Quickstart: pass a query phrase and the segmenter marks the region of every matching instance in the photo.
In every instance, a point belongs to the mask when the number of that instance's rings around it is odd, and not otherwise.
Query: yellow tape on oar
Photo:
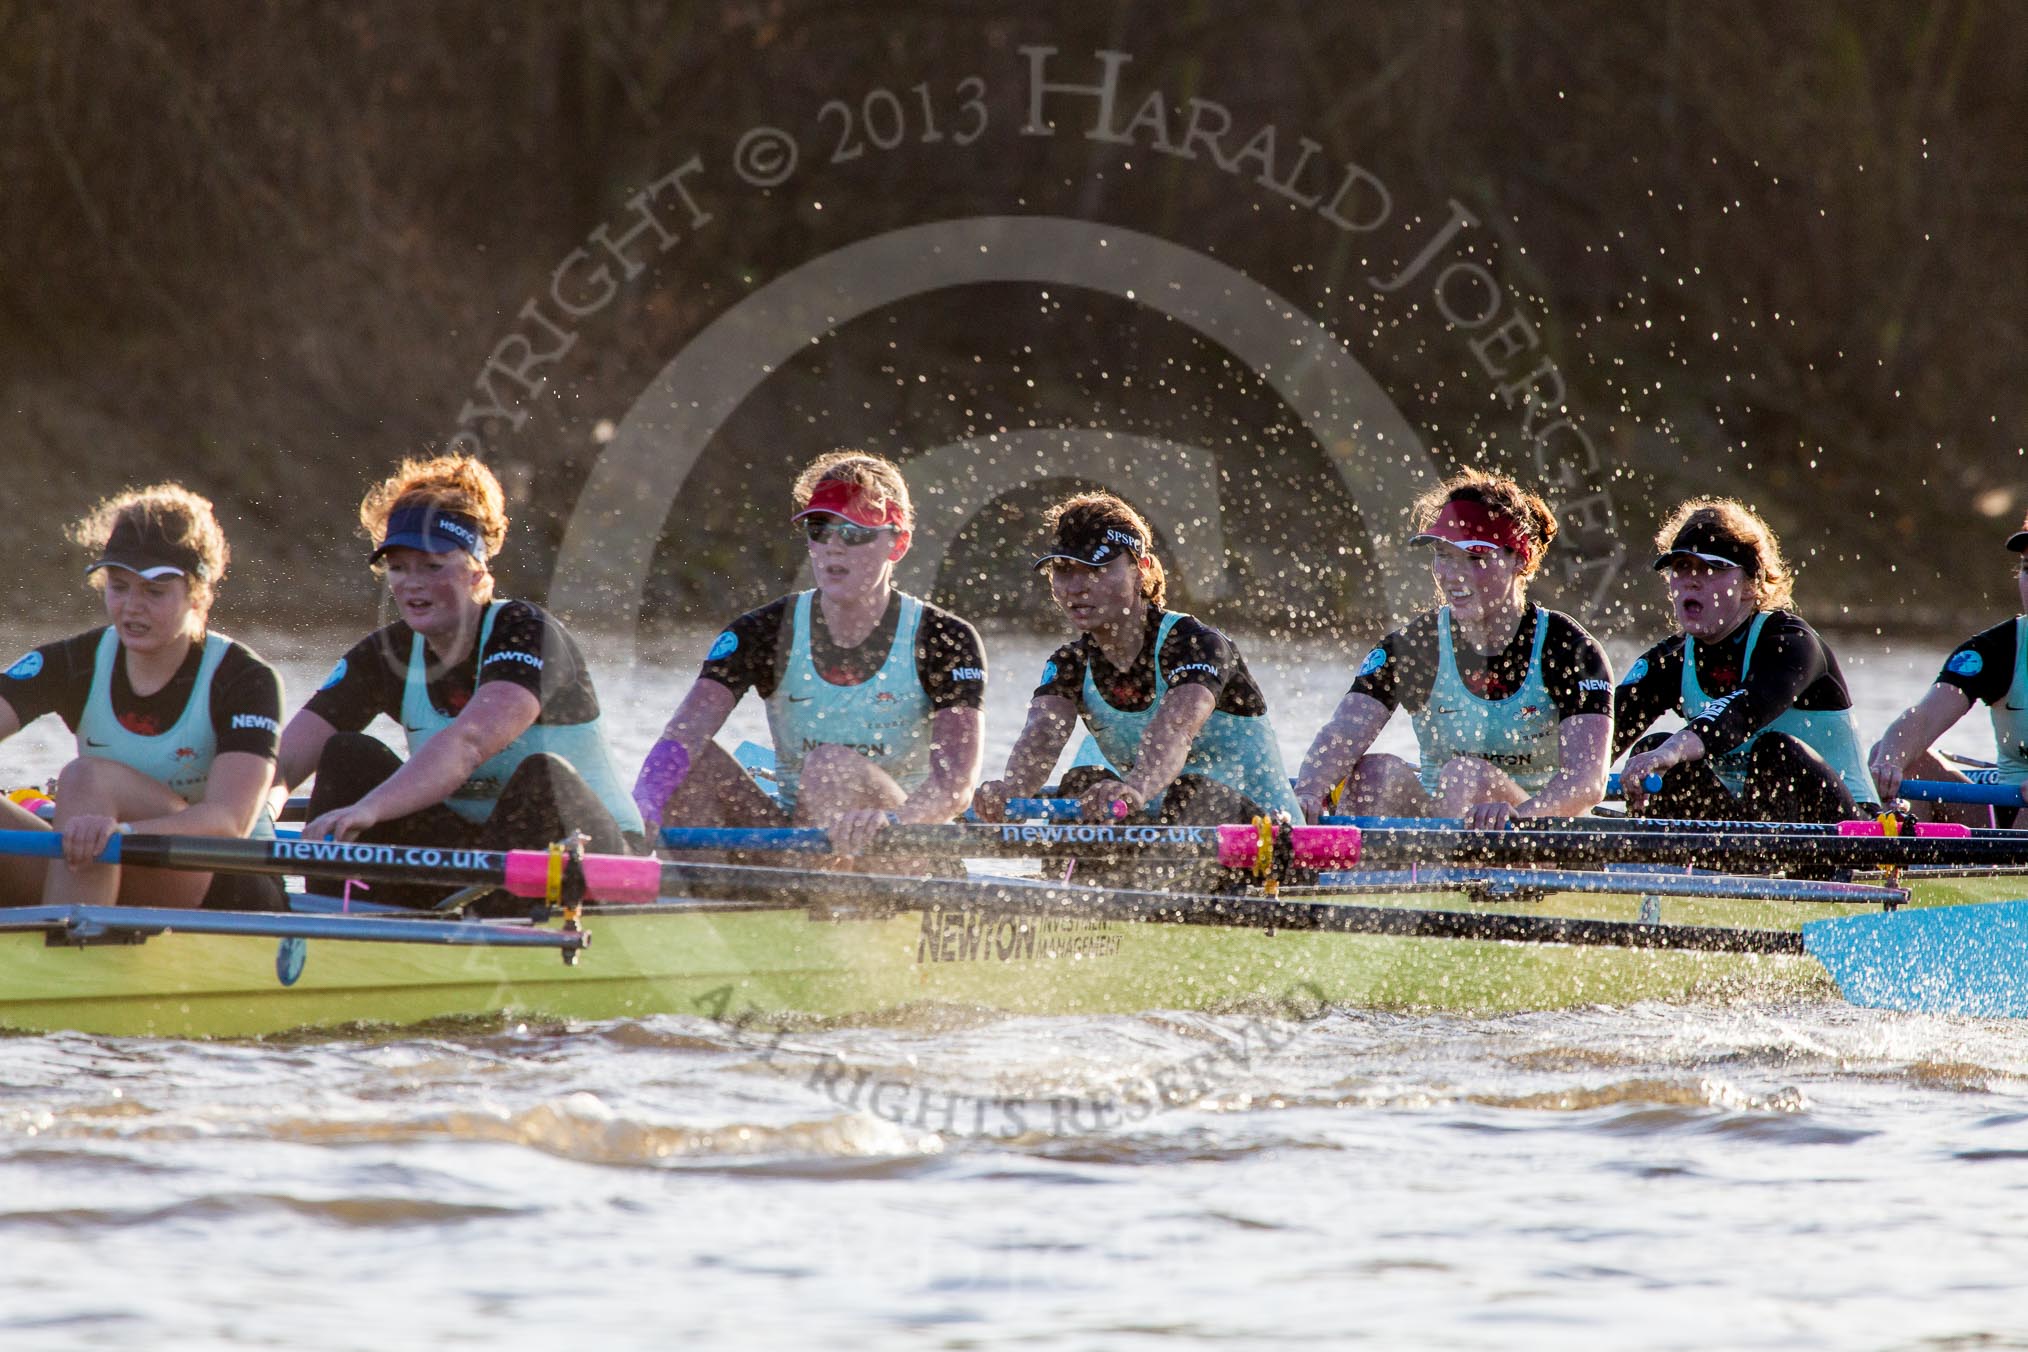
[[[1274,866],[1275,822],[1267,816],[1255,817],[1253,823],[1258,833],[1257,851],[1253,866],[1254,875],[1266,896],[1278,896],[1279,879]]]

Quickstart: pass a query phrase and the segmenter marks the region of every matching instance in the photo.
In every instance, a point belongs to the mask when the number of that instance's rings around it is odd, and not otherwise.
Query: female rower
[[[1506,476],[1468,468],[1449,478],[1414,504],[1415,545],[1427,546],[1441,605],[1387,636],[1369,652],[1330,722],[1319,732],[1304,760],[1297,791],[1312,821],[1326,810],[1329,792],[1342,780],[1347,790],[1341,809],[1361,815],[1457,817],[1480,829],[1502,828],[1514,817],[1586,813],[1604,797],[1611,732],[1611,672],[1603,649],[1575,619],[1529,601],[1527,590],[1558,530],[1554,516],[1541,498]],[[1367,750],[1398,705],[1411,709],[1421,766]]]
[[[977,780],[982,735],[985,662],[979,635],[968,622],[893,587],[893,569],[910,547],[914,515],[907,487],[896,465],[877,455],[842,450],[819,457],[802,472],[792,488],[791,519],[806,542],[815,586],[738,616],[719,636],[636,780],[635,798],[649,823],[702,826],[816,825],[827,828],[840,855],[858,855],[886,823],[926,824],[951,821],[966,808]],[[777,797],[770,796],[713,739],[748,689],[764,700],[774,745]]]
[[[126,492],[102,502],[71,533],[95,557],[86,574],[103,595],[108,625],[32,650],[0,675],[0,737],[9,736],[44,713],[57,713],[76,734],[77,756],[58,774],[54,828],[63,836],[62,863],[16,858],[0,860],[0,887],[10,903],[40,898],[47,904],[141,904],[154,906],[280,909],[282,890],[272,879],[102,865],[93,862],[115,833],[138,832],[225,838],[272,832],[265,805],[274,773],[282,694],[277,672],[246,647],[207,628],[208,615],[229,564],[229,550],[210,501],[176,484],[163,484]],[[11,802],[0,801],[0,827],[36,830],[49,826]]]
[[[1996,737],[1997,783],[2015,788],[2028,803],[2028,551],[2028,519],[2007,541],[2006,547],[2017,554],[2015,574],[2023,614],[1989,628],[1959,644],[1946,659],[1928,693],[1894,720],[1869,756],[1869,768],[1883,799],[1895,797],[1904,778],[1965,782],[1966,776],[1937,758],[1928,748],[1978,701],[1987,703]],[[1936,816],[1987,824],[1985,810],[1937,805]],[[2020,824],[2015,809],[2000,808],[1994,825]]]
[[[1204,824],[1243,822],[1272,812],[1297,813],[1263,695],[1230,638],[1193,617],[1165,608],[1166,580],[1146,520],[1111,493],[1077,494],[1049,509],[1046,521],[1055,538],[1035,566],[1047,571],[1053,599],[1079,635],[1048,660],[1002,777],[979,787],[974,807],[986,821],[1003,820],[1008,798],[1035,794],[1053,767],[1079,717],[1108,764],[1075,767],[1062,778],[1063,792],[1080,799],[1085,820]]]
[[[1615,753],[1633,747],[1620,778],[1631,809],[1654,816],[1724,820],[1825,822],[1846,819],[1877,799],[1858,741],[1849,694],[1834,654],[1810,626],[1789,610],[1794,579],[1772,530],[1749,506],[1731,499],[1697,498],[1680,505],[1657,534],[1654,568],[1664,573],[1677,632],[1634,661],[1615,693]],[[1644,734],[1657,717],[1672,710],[1688,719],[1688,726],[1672,734]],[[1661,775],[1662,789],[1650,793],[1646,780]]]
[[[594,851],[623,852],[640,839],[641,822],[609,755],[592,677],[575,640],[554,617],[532,602],[498,599],[489,565],[504,541],[508,524],[501,487],[490,469],[468,455],[408,461],[366,493],[358,513],[375,571],[383,574],[398,618],[354,645],[283,731],[280,760],[283,779],[293,785],[315,773],[304,838],[495,849],[542,847],[581,831]],[[398,721],[406,734],[408,759],[362,730],[379,714]],[[375,900],[430,905],[441,889],[387,885],[373,890]]]

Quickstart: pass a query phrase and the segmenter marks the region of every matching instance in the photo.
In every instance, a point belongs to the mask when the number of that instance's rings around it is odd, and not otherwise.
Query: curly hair
[[[208,601],[230,567],[230,550],[210,500],[178,483],[168,482],[125,490],[102,500],[68,529],[69,538],[96,554],[104,550],[115,528],[123,521],[131,521],[193,552],[199,560],[199,573],[188,580],[194,592],[201,592]],[[93,585],[103,585],[103,574],[93,574]]]
[[[1143,597],[1159,608],[1166,602],[1166,571],[1153,551],[1154,535],[1147,521],[1124,500],[1109,492],[1093,491],[1078,494],[1055,504],[1045,511],[1045,526],[1053,532],[1099,532],[1108,528],[1124,530],[1137,536],[1142,544],[1141,569]]]
[[[1679,504],[1658,530],[1654,541],[1658,553],[1666,553],[1680,533],[1693,525],[1709,525],[1749,546],[1754,556],[1748,571],[1758,610],[1787,609],[1793,604],[1794,571],[1783,556],[1776,533],[1753,507],[1734,498],[1696,497]]]
[[[461,513],[476,520],[488,560],[495,556],[505,542],[508,526],[503,489],[490,467],[469,454],[447,454],[428,458],[406,458],[391,475],[369,489],[360,503],[359,522],[370,543],[384,538],[388,517],[397,509],[411,506],[432,507]]]

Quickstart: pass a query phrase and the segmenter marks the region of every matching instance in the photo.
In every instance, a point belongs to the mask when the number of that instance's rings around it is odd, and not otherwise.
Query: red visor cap
[[[898,499],[890,497],[878,506],[872,505],[860,485],[846,481],[830,480],[818,484],[807,505],[792,516],[792,521],[799,521],[814,514],[834,515],[858,525],[873,528],[891,526],[897,529],[905,528],[902,506]]]
[[[1533,547],[1524,527],[1513,518],[1490,510],[1484,504],[1469,500],[1454,500],[1445,504],[1438,516],[1425,531],[1412,538],[1410,544],[1416,545],[1445,542],[1465,549],[1495,547],[1510,550],[1525,561],[1532,557]]]

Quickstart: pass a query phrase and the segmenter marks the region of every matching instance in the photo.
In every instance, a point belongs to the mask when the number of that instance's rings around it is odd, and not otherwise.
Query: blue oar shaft
[[[1902,783],[1898,795],[1911,800],[2018,808],[2025,805],[2018,785],[1909,780]]]
[[[1869,904],[1906,901],[1906,890],[1865,884],[1762,878],[1723,874],[1587,871],[1544,869],[1478,869],[1436,866],[1404,870],[1357,870],[1326,872],[1318,879],[1321,887],[1357,892],[1378,891],[1457,890],[1567,892],[1719,899],[1750,899]]]

